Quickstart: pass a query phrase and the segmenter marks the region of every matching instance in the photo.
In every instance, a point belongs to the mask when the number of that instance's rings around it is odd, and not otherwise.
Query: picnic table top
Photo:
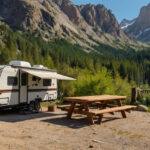
[[[87,96],[73,97],[64,97],[64,100],[68,101],[81,102],[98,102],[102,101],[117,100],[125,100],[126,98],[126,96],[122,96],[112,95],[96,95],[94,96]]]

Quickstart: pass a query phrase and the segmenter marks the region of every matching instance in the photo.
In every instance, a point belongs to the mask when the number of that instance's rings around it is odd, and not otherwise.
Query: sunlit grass
[[[148,108],[148,112],[150,113],[150,105]]]
[[[49,102],[41,102],[41,106],[44,107],[54,106],[57,102],[57,100]]]

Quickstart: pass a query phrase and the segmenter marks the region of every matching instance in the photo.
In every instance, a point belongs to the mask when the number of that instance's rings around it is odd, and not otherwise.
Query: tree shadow
[[[32,114],[25,114],[27,115],[23,114],[19,114],[18,112],[10,111],[3,111],[5,112],[0,112],[0,123],[1,121],[6,122],[13,123],[20,122],[28,120],[37,119],[39,118],[50,117],[61,115],[63,114],[54,113],[44,112],[43,112]]]
[[[110,121],[114,121],[122,118],[117,117],[103,117],[102,123],[105,123]]]
[[[48,119],[44,119],[40,121],[50,123],[52,124],[64,126],[74,129],[82,128],[90,125],[90,124],[86,116],[79,115],[75,114],[77,115],[71,119],[67,119],[66,117],[66,113],[56,113],[44,112],[33,114],[22,115],[15,111],[11,111],[10,110],[6,111],[0,111],[0,122],[6,122],[13,123],[20,122],[28,120],[32,120],[35,119],[48,117]],[[102,123],[103,123],[115,120],[120,119],[119,117],[103,117]]]
[[[53,118],[44,120],[41,120],[48,123],[51,123],[57,125],[66,126],[70,128],[75,129],[81,128],[91,125],[88,120],[86,116],[84,116],[84,117],[80,115],[77,115],[71,119],[67,119],[66,117],[57,118]],[[104,120],[101,122],[103,123],[115,120],[120,119],[119,117],[103,117]],[[97,119],[96,118],[94,119],[96,124],[97,124],[97,120],[96,122]]]
[[[75,117],[77,118],[67,119],[66,116],[65,117],[57,118],[55,118],[43,120],[42,121],[53,124],[58,125],[64,126],[74,129],[82,128],[90,125],[86,117],[82,118],[81,119],[81,115],[80,118]]]

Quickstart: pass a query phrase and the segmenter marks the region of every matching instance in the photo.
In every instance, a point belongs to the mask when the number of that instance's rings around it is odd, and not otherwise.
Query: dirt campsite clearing
[[[66,119],[66,112],[58,110],[53,113],[43,110],[43,112],[38,114],[33,114],[23,115],[15,113],[9,112],[4,113],[0,113],[0,150],[86,150],[88,149],[97,150],[150,150],[150,113],[148,113],[133,111],[127,114],[128,117],[124,120],[119,113],[115,113],[115,116],[107,114],[105,115],[101,125],[97,124],[93,125],[89,125],[87,118],[83,116],[75,114],[71,120]]]

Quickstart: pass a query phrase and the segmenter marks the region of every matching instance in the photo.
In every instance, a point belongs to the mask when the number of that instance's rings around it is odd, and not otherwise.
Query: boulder
[[[148,111],[148,107],[144,105],[138,105],[136,109],[137,111],[141,111],[146,112]]]

